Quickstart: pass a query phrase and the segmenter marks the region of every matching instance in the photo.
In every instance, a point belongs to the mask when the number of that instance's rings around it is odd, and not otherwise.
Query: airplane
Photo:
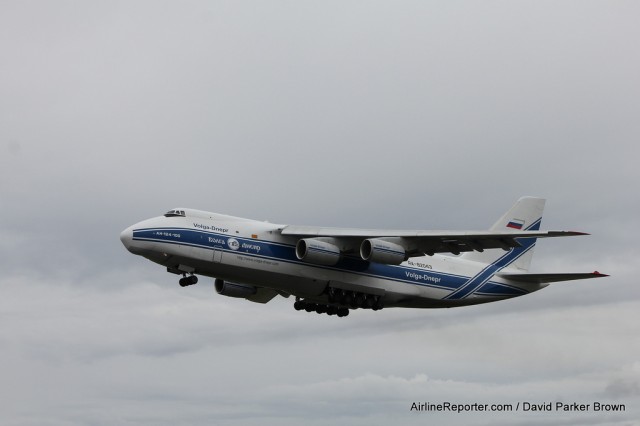
[[[589,235],[581,232],[565,231],[539,231],[546,199],[523,196],[487,231],[381,230],[282,225],[185,208],[174,208],[161,216],[142,221],[126,228],[119,237],[128,251],[165,267],[168,272],[183,276],[179,280],[180,286],[185,287],[198,283],[198,275],[214,278],[214,289],[221,295],[265,304],[278,295],[286,298],[295,296],[295,310],[346,317],[352,310],[361,309],[379,310],[383,308],[448,308],[492,302],[525,295],[543,288],[554,282],[604,277],[609,276],[596,271],[591,273],[528,273],[537,238]]]

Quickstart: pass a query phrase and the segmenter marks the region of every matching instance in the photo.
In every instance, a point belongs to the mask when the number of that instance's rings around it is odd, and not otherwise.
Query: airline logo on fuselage
[[[237,240],[233,238],[229,238],[227,241],[227,244],[229,248],[235,251],[236,251],[240,248],[240,244]]]
[[[413,272],[405,271],[406,278],[410,278],[416,281],[422,281],[431,282],[437,284],[441,281],[441,278],[435,277],[428,274],[421,274]]]
[[[225,244],[225,240],[221,238],[212,237],[208,237],[208,242],[211,243],[219,245],[223,245]]]
[[[218,232],[226,233],[230,230],[227,228],[220,228],[215,226],[205,225],[196,223],[192,223],[194,227],[199,229]]]

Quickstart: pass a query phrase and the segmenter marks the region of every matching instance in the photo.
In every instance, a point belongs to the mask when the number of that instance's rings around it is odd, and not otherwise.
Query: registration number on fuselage
[[[431,269],[433,269],[432,265],[424,263],[411,261],[408,261],[408,265],[420,268],[433,270]]]

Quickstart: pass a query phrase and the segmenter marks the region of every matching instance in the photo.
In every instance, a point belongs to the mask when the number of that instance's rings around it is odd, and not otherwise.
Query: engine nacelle
[[[305,239],[300,239],[296,246],[296,257],[300,260],[315,264],[331,266],[336,264],[340,258],[340,249],[333,244],[324,240],[311,238],[307,238]]]
[[[360,249],[361,258],[367,261],[385,264],[397,265],[405,261],[407,257],[405,248],[400,245],[379,239],[367,239],[362,242]]]
[[[233,283],[220,279],[216,279],[214,285],[215,289],[218,294],[230,297],[241,298],[245,298],[253,295],[257,293],[257,288],[253,286],[244,284]]]

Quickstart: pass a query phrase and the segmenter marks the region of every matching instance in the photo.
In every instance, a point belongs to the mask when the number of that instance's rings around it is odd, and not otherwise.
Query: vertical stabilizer
[[[515,205],[496,222],[490,229],[491,231],[518,230],[539,230],[546,199],[531,197],[522,197],[517,201]],[[536,239],[520,239],[521,247],[512,249],[512,255],[517,258],[509,267],[524,271],[528,270],[530,266]],[[483,252],[467,252],[461,256],[466,260],[476,261],[489,264],[501,258],[505,253],[503,250],[486,250]]]

